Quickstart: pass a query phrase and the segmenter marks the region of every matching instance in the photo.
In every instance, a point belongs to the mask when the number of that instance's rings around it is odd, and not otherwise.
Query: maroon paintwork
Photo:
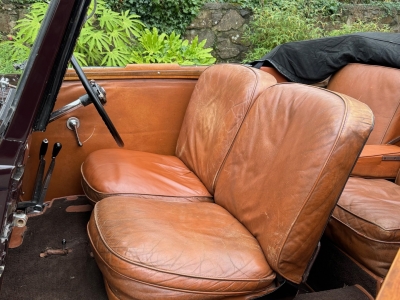
[[[49,115],[53,108],[57,93],[59,88],[80,29],[84,21],[90,0],[52,0],[47,14],[44,20],[36,42],[32,50],[26,69],[19,82],[14,100],[16,104],[14,113],[10,120],[9,125],[0,141],[0,263],[0,267],[4,266],[4,260],[7,250],[8,241],[12,228],[12,219],[19,197],[21,182],[27,155],[27,141],[34,128],[45,128]]]

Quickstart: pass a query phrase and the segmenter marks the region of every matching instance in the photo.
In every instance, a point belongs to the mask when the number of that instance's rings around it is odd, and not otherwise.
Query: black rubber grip
[[[48,147],[48,140],[46,139],[44,139],[41,144],[39,156],[40,159],[46,155]]]
[[[62,147],[62,144],[60,143],[55,143],[53,147],[52,156],[54,158],[58,155]]]

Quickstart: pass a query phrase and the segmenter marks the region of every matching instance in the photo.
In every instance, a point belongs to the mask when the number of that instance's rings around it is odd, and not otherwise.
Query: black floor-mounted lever
[[[24,210],[28,208],[33,208],[33,211],[39,212],[43,210],[43,204],[55,165],[55,159],[59,153],[62,147],[61,143],[55,143],[53,147],[52,155],[52,159],[48,170],[43,180],[45,165],[45,159],[44,157],[47,151],[48,145],[47,139],[42,141],[39,157],[40,160],[34,187],[33,196],[31,201],[26,201],[18,203],[17,210]]]
[[[48,140],[44,139],[41,144],[39,156],[39,164],[35,182],[32,200],[32,202],[37,202],[40,196],[40,195],[42,188],[42,180],[44,175],[45,163],[46,165],[45,157],[48,147]]]
[[[52,159],[48,170],[46,175],[44,179],[43,185],[39,200],[38,199],[37,206],[43,209],[43,205],[45,197],[47,193],[48,186],[49,186],[52,175],[55,165],[55,160],[60,151],[62,147],[61,143],[55,143],[53,147],[52,155]]]

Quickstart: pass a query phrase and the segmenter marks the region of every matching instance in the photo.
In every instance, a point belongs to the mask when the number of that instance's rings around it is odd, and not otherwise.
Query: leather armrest
[[[395,179],[399,171],[400,167],[400,147],[395,145],[366,145],[363,150],[355,166],[351,175],[360,177],[369,178],[374,178]]]

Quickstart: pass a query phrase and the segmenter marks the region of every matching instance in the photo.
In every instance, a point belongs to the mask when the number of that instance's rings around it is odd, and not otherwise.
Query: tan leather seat
[[[214,199],[215,203],[159,201],[155,198],[151,201],[135,197],[109,197],[96,204],[88,227],[88,231],[96,260],[103,274],[109,299],[250,299],[273,291],[276,287],[274,277],[278,274],[295,283],[300,282],[333,209],[359,153],[371,130],[373,121],[372,113],[366,105],[346,97],[316,88],[295,84],[277,84],[265,90],[251,108],[244,120],[217,177],[214,172],[209,172],[204,182],[215,187]]]
[[[395,256],[400,246],[400,186],[387,180],[379,179],[350,178],[348,182],[330,221],[326,231],[327,236],[348,254],[377,275],[385,277]]]
[[[275,78],[265,72],[240,65],[222,64],[207,68],[200,77],[190,100],[180,133],[176,150],[176,156],[168,156],[116,149],[101,150],[91,153],[82,166],[82,185],[86,195],[94,202],[113,195],[148,197],[153,196],[174,201],[211,201],[214,188],[221,166],[226,157],[247,113],[258,95],[267,88],[276,83]]]
[[[375,116],[375,124],[374,129],[356,166],[353,173],[356,176],[361,176],[367,178],[387,178],[394,179],[400,166],[398,160],[382,160],[388,150],[386,147],[377,147],[377,145],[392,144],[400,145],[400,70],[382,66],[358,64],[349,64],[334,75],[329,82],[327,89],[347,95],[367,104],[371,109]],[[377,150],[382,150],[382,153],[378,153]],[[379,158],[381,158],[380,162],[376,163]],[[373,158],[370,156],[373,152]]]
[[[393,183],[382,179],[394,179],[399,172],[400,164],[400,70],[381,66],[354,64],[350,64],[335,74],[329,82],[328,89],[349,95],[369,105],[375,116],[375,126],[352,172],[352,176],[363,177],[361,178],[351,178],[345,188],[327,228],[326,233],[336,245],[364,266],[379,276],[384,277],[387,273],[400,244],[399,220],[400,208],[400,187]]]

